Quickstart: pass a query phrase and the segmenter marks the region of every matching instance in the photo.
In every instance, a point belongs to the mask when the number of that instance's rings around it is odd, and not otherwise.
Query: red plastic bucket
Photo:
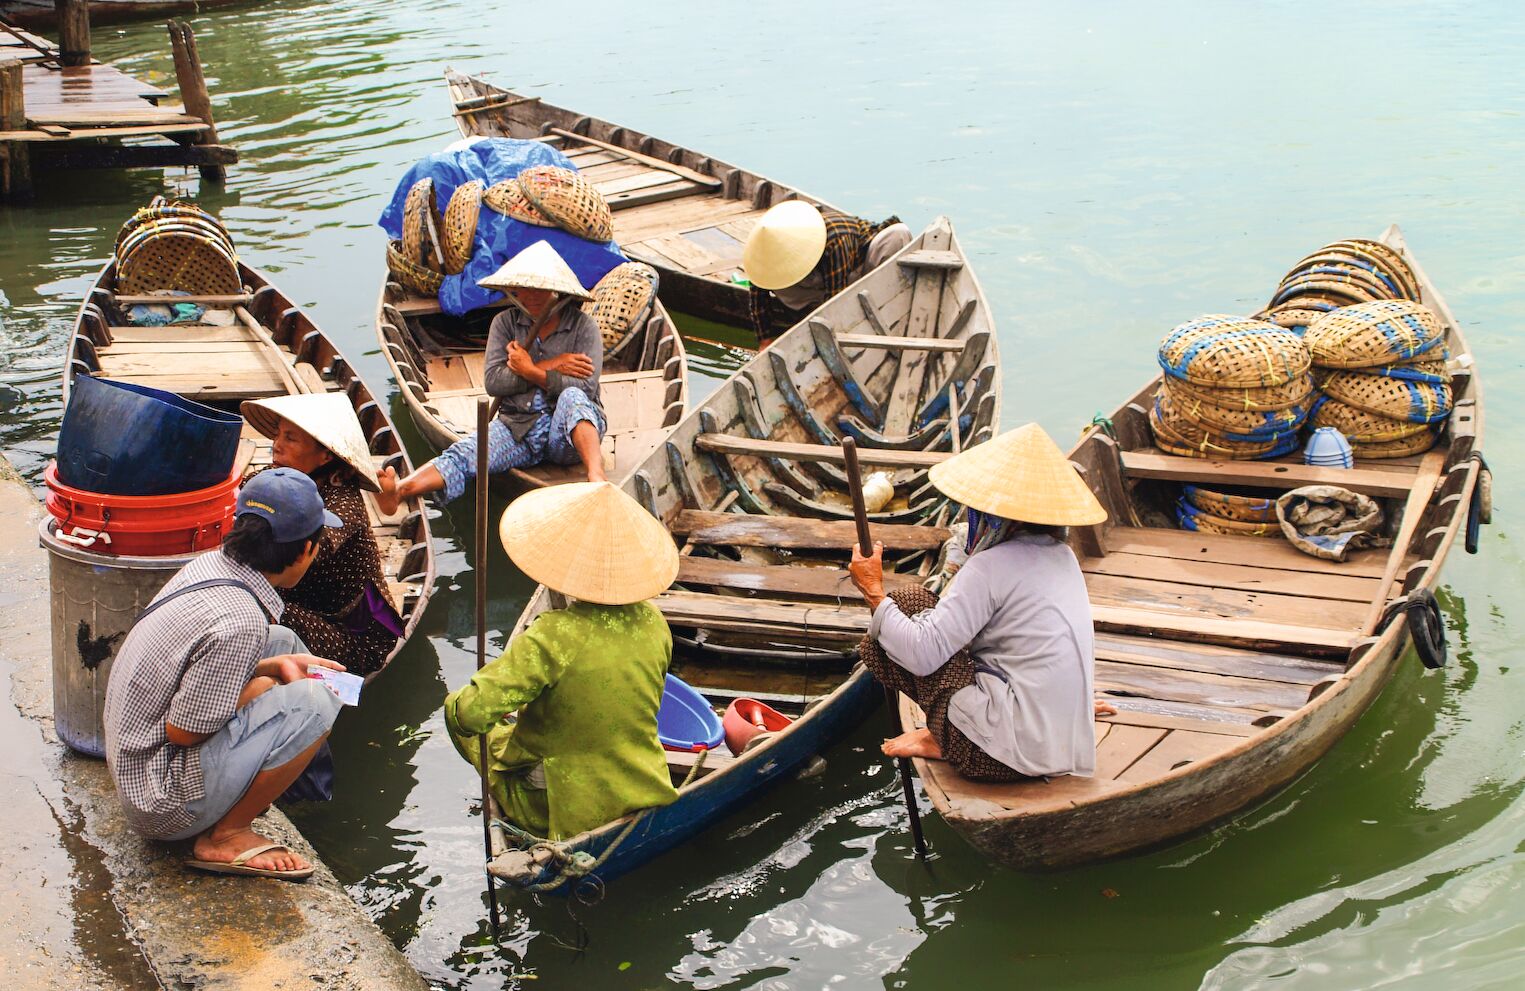
[[[50,462],[43,476],[48,489],[46,508],[57,521],[55,538],[98,554],[146,557],[183,554],[217,547],[232,524],[240,475],[236,468],[225,481],[207,488],[189,492],[155,496],[125,496],[94,493],[67,486],[58,479],[56,462]]]

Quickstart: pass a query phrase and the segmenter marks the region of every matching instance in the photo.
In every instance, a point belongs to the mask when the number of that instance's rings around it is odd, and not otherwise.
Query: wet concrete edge
[[[105,763],[69,752],[53,734],[50,611],[46,552],[36,543],[35,528],[42,507],[0,453],[0,574],[6,578],[0,600],[0,667],[7,669],[14,706],[36,729],[33,746],[19,742],[20,759],[5,767],[5,793],[18,801],[11,814],[29,816],[28,836],[56,836],[54,850],[23,844],[22,857],[0,872],[0,897],[20,897],[32,923],[26,931],[0,932],[0,958],[26,967],[13,989],[65,987],[96,988],[141,987],[148,974],[169,989],[425,989],[425,981],[352,899],[289,820],[274,809],[254,828],[287,844],[317,865],[317,872],[306,884],[203,875],[182,867],[187,845],[153,843],[138,836],[125,824]],[[81,908],[107,898],[116,911]],[[48,920],[49,908],[70,918]],[[24,792],[36,791],[46,808]]]

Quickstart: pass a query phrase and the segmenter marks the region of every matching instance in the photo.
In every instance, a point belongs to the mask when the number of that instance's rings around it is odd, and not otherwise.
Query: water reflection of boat
[[[385,405],[377,401],[348,359],[307,314],[259,272],[239,261],[236,269],[242,292],[211,296],[174,296],[175,303],[191,303],[232,316],[219,326],[202,317],[194,324],[133,327],[128,318],[128,306],[165,301],[165,296],[144,295],[148,287],[135,285],[136,295],[119,294],[115,260],[103,269],[81,305],[69,344],[64,374],[65,400],[74,376],[95,375],[165,390],[236,414],[243,400],[322,391],[344,395],[354,407],[377,469],[389,465],[403,475],[412,469]],[[389,664],[413,633],[432,593],[435,570],[428,519],[421,500],[410,500],[391,515],[382,514],[371,493],[362,492],[380,554],[387,593],[405,621],[405,634],[385,660]],[[251,468],[269,463],[272,443],[246,423],[242,430]],[[159,572],[161,583],[170,573]]]
[[[757,796],[765,788],[809,762],[860,720],[879,696],[868,673],[853,664],[852,648],[867,628],[868,615],[844,568],[855,533],[851,510],[831,497],[845,488],[840,440],[845,433],[859,436],[863,464],[889,470],[897,496],[871,523],[899,574],[886,574],[888,586],[917,582],[932,572],[955,508],[925,482],[925,469],[960,447],[985,440],[999,421],[1000,384],[993,322],[979,286],[946,220],[939,220],[898,254],[814,312],[715,391],[625,480],[623,488],[669,528],[682,553],[675,586],[654,601],[675,631],[675,671],[702,692],[719,713],[736,697],[754,698],[797,718],[784,730],[761,737],[739,757],[724,750],[668,754],[678,801],[550,845],[497,826],[492,873],[522,887],[554,891],[591,874],[607,881],[675,846]],[[543,586],[532,597],[514,632],[557,603]]]
[[[546,140],[562,150],[607,199],[614,214],[615,239],[630,257],[649,263],[660,271],[664,299],[675,309],[731,325],[749,325],[747,291],[740,279],[742,248],[755,223],[772,205],[794,197],[827,208],[831,206],[794,188],[664,140],[496,86],[482,79],[447,69],[446,78],[462,135]]]
[[[1146,412],[1159,381],[1152,382],[1111,413],[1116,439],[1094,427],[1070,453],[1112,518],[1103,528],[1076,534],[1073,541],[1089,586],[1097,633],[1096,685],[1121,711],[1096,722],[1097,775],[988,785],[963,780],[944,761],[915,761],[926,791],[945,821],[991,858],[1017,868],[1056,868],[1168,843],[1242,810],[1290,782],[1328,751],[1378,696],[1412,639],[1411,626],[1428,612],[1423,599],[1438,586],[1439,570],[1460,529],[1486,515],[1479,486],[1483,407],[1469,349],[1448,307],[1392,226],[1381,240],[1401,253],[1418,278],[1422,301],[1441,319],[1450,351],[1455,408],[1435,447],[1423,454],[1383,461],[1360,460],[1353,469],[1310,468],[1294,457],[1271,461],[1206,461],[1163,454],[1154,447]],[[1374,497],[1401,520],[1393,548],[1356,551],[1345,564],[1304,555],[1283,540],[1144,527],[1137,521],[1175,496],[1182,482],[1212,487],[1249,486],[1278,491],[1309,484],[1334,484]],[[919,710],[902,698],[901,721],[907,730],[922,724]]]

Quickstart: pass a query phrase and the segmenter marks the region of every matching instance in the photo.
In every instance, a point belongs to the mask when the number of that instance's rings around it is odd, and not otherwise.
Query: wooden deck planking
[[[770,593],[788,596],[806,596],[837,599],[853,602],[861,601],[861,595],[852,583],[848,572],[841,568],[779,565],[759,565],[716,558],[686,555],[681,558],[677,582],[681,583]],[[883,575],[886,590],[920,584],[918,577],[887,572]]]
[[[1329,574],[1255,566],[1250,564],[1224,564],[1186,559],[1170,559],[1154,555],[1119,552],[1109,538],[1107,555],[1103,557],[1087,557],[1080,562],[1084,573],[1149,579],[1251,592],[1261,592],[1368,603],[1378,596],[1379,582],[1374,578],[1336,573]]]
[[[1209,758],[1230,748],[1238,742],[1230,737],[1179,730],[1173,730],[1115,778],[1120,782],[1136,783],[1150,781],[1182,766]]]
[[[1295,710],[1307,700],[1308,688],[1301,685],[1103,660],[1096,660],[1095,665],[1095,683],[1098,691],[1117,692],[1163,700],[1219,707],[1250,709],[1281,714]]]
[[[1109,555],[1116,552],[1143,554],[1191,561],[1272,568],[1292,571],[1378,578],[1383,574],[1384,559],[1380,551],[1359,551],[1343,563],[1331,562],[1302,553],[1283,540],[1244,536],[1207,534],[1182,530],[1117,526],[1107,529],[1106,542]]]
[[[1335,630],[1359,631],[1371,601],[1319,600],[1316,606],[1300,596],[1268,593],[1146,579],[1089,573],[1084,577],[1093,603],[1207,618],[1242,619],[1293,626],[1306,626]]]
[[[1370,495],[1392,498],[1406,496],[1409,488],[1407,481],[1409,474],[1362,467],[1347,469],[1315,467],[1293,462],[1222,461],[1175,456],[1152,449],[1124,451],[1122,455],[1125,476],[1133,478],[1151,478],[1199,483],[1211,486],[1246,486],[1285,490],[1306,485],[1323,484],[1340,486]]]
[[[787,549],[820,549],[843,550],[851,547],[856,540],[855,524],[850,520],[827,520],[683,510],[667,526],[675,536],[685,536],[694,544],[765,547]],[[870,523],[872,539],[885,543],[886,550],[923,550],[939,548],[949,537],[947,528],[911,525]]]

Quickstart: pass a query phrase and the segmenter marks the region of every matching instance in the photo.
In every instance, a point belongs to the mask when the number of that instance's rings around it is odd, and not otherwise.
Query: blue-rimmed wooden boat
[[[591,876],[605,882],[670,849],[758,797],[767,787],[813,760],[863,718],[880,696],[867,672],[853,663],[852,648],[867,628],[868,614],[844,570],[854,535],[839,444],[844,435],[858,436],[865,470],[886,469],[897,494],[870,524],[897,570],[886,577],[889,586],[920,581],[932,573],[955,508],[925,483],[925,469],[959,447],[986,439],[999,420],[1000,381],[993,322],[981,290],[945,218],[938,220],[906,248],[814,312],[710,394],[624,482],[625,490],[664,523],[681,548],[678,580],[654,601],[670,621],[676,645],[674,671],[705,695],[719,712],[737,697],[753,697],[798,718],[786,729],[757,738],[740,756],[723,749],[668,757],[679,798],[667,807],[641,812],[563,841],[545,843],[498,822],[491,873],[526,889],[566,891]],[[516,635],[558,598],[543,587],[535,593],[515,629]]]

